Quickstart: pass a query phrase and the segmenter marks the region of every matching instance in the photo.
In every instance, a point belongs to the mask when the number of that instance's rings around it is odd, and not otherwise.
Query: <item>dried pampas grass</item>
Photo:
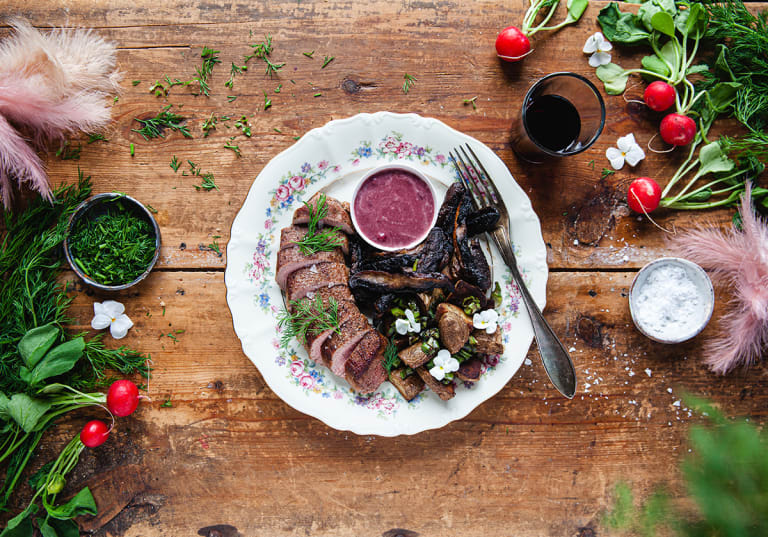
[[[62,138],[65,134],[79,131],[94,132],[104,127],[110,120],[110,111],[106,100],[107,94],[119,91],[119,74],[115,71],[116,51],[115,46],[87,30],[54,30],[44,35],[21,19],[15,19],[9,22],[16,32],[0,44],[0,194],[6,209],[11,207],[13,180],[19,186],[25,184],[38,192],[45,198],[50,199],[51,190],[43,165],[34,149],[41,149],[46,141]]]
[[[755,214],[751,206],[751,189],[748,185],[741,201],[742,230],[734,228],[724,231],[714,226],[683,232],[671,240],[671,245],[679,250],[680,254],[711,271],[714,278],[729,287],[733,293],[728,312],[721,318],[719,335],[704,347],[704,360],[713,372],[724,374],[741,365],[746,367],[760,360],[763,351],[768,343],[768,227],[765,221]]]

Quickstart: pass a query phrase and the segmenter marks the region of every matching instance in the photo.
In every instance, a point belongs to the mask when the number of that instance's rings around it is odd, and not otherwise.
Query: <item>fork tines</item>
[[[465,187],[470,193],[476,208],[481,208],[490,206],[499,208],[501,198],[487,171],[469,144],[464,144],[464,146],[460,146],[449,152],[449,156],[453,162],[455,167],[462,182]]]

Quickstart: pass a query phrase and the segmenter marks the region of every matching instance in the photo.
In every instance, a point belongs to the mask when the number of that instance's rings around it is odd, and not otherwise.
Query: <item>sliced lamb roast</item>
[[[357,311],[357,314],[353,313],[345,320],[340,323],[340,330],[331,334],[321,347],[321,351],[323,362],[330,367],[335,374],[340,376],[344,375],[346,362],[355,346],[365,335],[368,331],[375,331],[369,323],[367,318]]]
[[[345,364],[346,377],[352,388],[362,393],[370,393],[376,390],[387,378],[387,373],[383,364],[383,353],[389,341],[376,331],[372,330],[366,333],[350,354]]]
[[[329,337],[334,333],[334,329],[329,329],[317,334],[308,333],[306,347],[310,357],[314,362],[322,363],[322,346]],[[340,300],[336,297],[338,305],[338,316],[340,320],[348,317],[358,311],[356,306],[350,295],[350,300]],[[345,288],[348,295],[350,290],[344,286],[336,286],[330,289],[340,289]],[[325,296],[323,299],[324,305],[327,304]],[[318,292],[326,291],[325,289]]]
[[[329,288],[341,284],[347,284],[349,277],[349,269],[342,263],[321,263],[312,266],[299,269],[291,273],[288,277],[285,289],[289,301],[298,300],[319,289],[325,287]]]
[[[321,225],[329,227],[338,227],[345,233],[351,235],[355,233],[352,224],[350,215],[341,202],[328,196],[326,200],[327,214],[320,222]],[[295,225],[300,224],[306,224],[310,222],[310,216],[308,207],[305,204],[294,211],[292,223]],[[321,194],[317,192],[308,202],[309,206],[315,207]]]
[[[304,255],[298,247],[288,247],[278,251],[277,260],[277,266],[275,279],[281,289],[284,289],[289,275],[297,270],[322,263],[344,263],[344,256],[341,250],[338,248],[328,252],[319,252],[309,255]]]

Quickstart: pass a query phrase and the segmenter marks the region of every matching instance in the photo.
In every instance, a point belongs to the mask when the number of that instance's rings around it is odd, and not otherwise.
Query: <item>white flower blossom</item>
[[[597,32],[588,38],[583,48],[583,52],[591,55],[589,59],[589,65],[592,67],[596,67],[607,64],[611,62],[611,55],[607,51],[612,50],[612,44],[606,40],[601,32]]]
[[[473,319],[473,326],[478,329],[484,329],[489,334],[494,334],[497,328],[498,314],[495,309],[489,309],[484,311],[474,314]]]
[[[406,319],[397,319],[395,322],[395,328],[397,333],[401,335],[405,335],[409,332],[419,333],[421,329],[420,323],[415,320],[414,313],[409,309],[405,310]]]
[[[449,351],[445,349],[441,349],[437,354],[433,361],[435,365],[429,371],[430,373],[436,380],[441,381],[445,378],[446,374],[456,372],[459,368],[459,364],[458,360],[452,357]]]
[[[134,325],[128,316],[124,313],[125,309],[122,303],[111,300],[107,300],[102,303],[94,302],[94,317],[90,325],[95,329],[99,330],[109,327],[111,335],[115,339],[120,339],[126,336],[127,332]]]
[[[617,148],[611,147],[606,150],[606,155],[612,167],[617,170],[621,169],[626,161],[629,165],[633,167],[638,164],[641,160],[645,158],[645,154],[641,147],[636,142],[633,134],[631,133],[622,137],[617,140]]]

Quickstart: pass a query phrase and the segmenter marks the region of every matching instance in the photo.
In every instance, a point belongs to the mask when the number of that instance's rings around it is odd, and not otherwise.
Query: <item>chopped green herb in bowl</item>
[[[160,230],[149,209],[136,200],[122,193],[106,193],[94,196],[81,204],[72,215],[65,244],[65,255],[73,271],[90,285],[102,290],[120,290],[125,289],[143,280],[154,266],[159,255],[160,245]]]

